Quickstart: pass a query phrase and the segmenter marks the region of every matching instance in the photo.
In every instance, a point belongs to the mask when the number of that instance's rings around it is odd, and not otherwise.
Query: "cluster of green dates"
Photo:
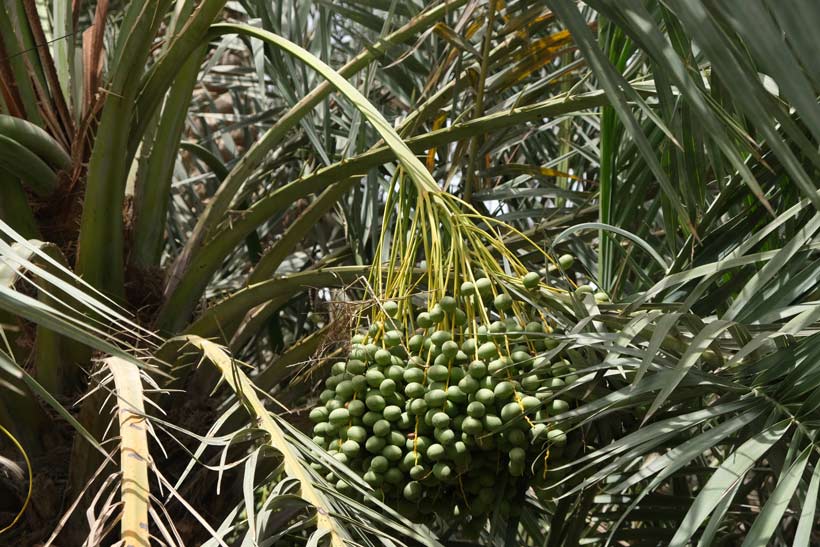
[[[486,277],[462,284],[456,296],[445,296],[419,314],[391,300],[383,304],[382,318],[352,338],[348,359],[334,363],[317,406],[310,411],[315,442],[356,472],[379,493],[410,517],[435,510],[439,515],[468,510],[471,515],[486,515],[494,506],[504,485],[544,480],[547,460],[559,455],[568,438],[564,432],[550,426],[550,417],[570,410],[570,401],[555,395],[579,379],[568,361],[557,356],[545,357],[557,344],[549,325],[530,304],[496,288]],[[522,289],[537,292],[539,275],[529,274],[521,279]],[[327,476],[340,492],[349,492],[351,486],[331,473]]]

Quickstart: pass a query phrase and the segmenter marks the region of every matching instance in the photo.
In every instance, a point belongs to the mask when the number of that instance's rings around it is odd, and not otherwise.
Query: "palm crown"
[[[815,2],[664,0],[510,2],[254,1],[35,2],[8,0],[0,4],[0,408],[5,526],[11,544],[33,544],[54,535],[57,544],[112,543],[118,537],[133,545],[359,543],[574,545],[597,542],[627,545],[813,545],[818,493],[818,268],[820,126]],[[435,518],[419,527],[373,494],[369,486],[302,433],[322,381],[366,308],[388,296],[443,289],[431,274],[462,241],[453,235],[470,225],[500,244],[474,253],[501,277],[519,269],[537,272],[546,283],[563,287],[545,312],[578,377],[573,407],[547,419],[570,435],[574,445],[545,485],[522,489],[518,501],[500,500],[486,520]],[[405,253],[400,277],[392,254],[417,229],[433,238],[420,254]],[[353,485],[355,495],[337,492],[320,468]],[[414,199],[430,194],[430,216]],[[575,256],[574,263],[549,262],[563,253]],[[590,283],[599,297],[572,289]]]

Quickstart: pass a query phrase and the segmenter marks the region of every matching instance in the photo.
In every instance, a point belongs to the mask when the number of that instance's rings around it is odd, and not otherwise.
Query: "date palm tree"
[[[327,2],[188,0],[66,2],[0,1],[0,437],[0,527],[8,544],[247,545],[346,544],[617,545],[809,545],[814,543],[818,489],[818,279],[819,70],[815,57],[820,8],[810,1],[601,0],[396,2],[365,0]],[[513,511],[495,511],[487,521],[433,519],[418,526],[375,497],[365,483],[306,437],[305,417],[334,356],[344,351],[354,315],[376,295],[364,281],[383,258],[380,242],[399,239],[409,209],[388,197],[395,178],[407,177],[419,192],[453,192],[478,212],[472,221],[486,227],[502,221],[516,230],[504,246],[534,272],[544,268],[543,251],[577,257],[567,274],[573,282],[592,284],[605,298],[571,294],[550,313],[581,380],[571,389],[596,395],[550,421],[570,433],[572,458],[553,468],[547,485],[527,489]],[[325,472],[350,482],[355,497],[333,490]]]

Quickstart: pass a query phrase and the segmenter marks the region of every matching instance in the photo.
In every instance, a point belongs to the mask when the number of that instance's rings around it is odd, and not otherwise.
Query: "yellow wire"
[[[22,454],[26,464],[28,477],[28,488],[26,497],[22,507],[10,524],[0,530],[1,535],[13,527],[20,519],[27,508],[31,498],[33,483],[33,476],[30,461],[26,452],[22,446],[12,434],[4,427],[0,424],[0,429],[12,442],[20,452]]]

